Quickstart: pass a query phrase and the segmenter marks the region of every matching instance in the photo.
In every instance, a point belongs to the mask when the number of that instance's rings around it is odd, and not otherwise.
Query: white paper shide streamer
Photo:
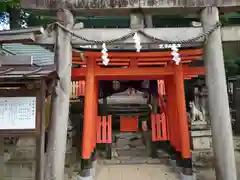
[[[133,38],[135,42],[135,44],[136,52],[140,52],[142,47],[141,44],[140,37],[139,37],[137,32],[136,32],[133,37]]]
[[[108,51],[106,47],[106,45],[104,42],[102,45],[102,52],[101,50],[102,56],[101,57],[103,61],[101,62],[106,66],[107,66],[110,60],[109,60],[107,51]]]
[[[178,48],[179,46],[175,44],[172,44],[171,49],[172,50],[171,55],[173,56],[172,60],[175,61],[176,65],[180,65],[179,64],[181,60],[179,52],[178,54],[179,49]]]

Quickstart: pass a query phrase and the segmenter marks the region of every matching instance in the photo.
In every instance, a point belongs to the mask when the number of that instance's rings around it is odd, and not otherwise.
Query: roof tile
[[[5,54],[9,55],[26,56],[32,56],[33,60],[34,63],[40,66],[46,65],[50,65],[54,64],[54,53],[46,49],[41,46],[35,45],[27,45],[19,43],[13,43],[9,44],[2,44],[3,51],[5,51]]]

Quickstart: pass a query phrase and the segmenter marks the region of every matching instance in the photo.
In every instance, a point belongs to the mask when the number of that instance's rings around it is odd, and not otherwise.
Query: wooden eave
[[[42,27],[37,27],[35,28],[18,29],[12,30],[8,30],[0,31],[0,43],[21,43],[34,42],[37,35],[41,35],[44,34],[44,28]]]
[[[21,66],[3,66],[3,64],[0,68],[0,80],[1,82],[14,81],[21,82],[19,81],[30,80],[35,80],[42,79],[46,80],[55,79],[57,78],[56,69],[55,65],[41,66]]]

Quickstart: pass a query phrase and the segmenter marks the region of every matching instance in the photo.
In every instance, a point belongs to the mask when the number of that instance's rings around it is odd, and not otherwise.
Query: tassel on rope
[[[136,31],[133,38],[135,42],[135,44],[136,52],[140,52],[142,47],[141,45],[140,38],[141,37],[139,37],[137,32]]]
[[[110,60],[109,60],[107,51],[108,51],[106,47],[106,45],[104,42],[102,45],[102,52],[101,50],[102,56],[101,57],[103,61],[101,62],[106,66],[107,66]]]
[[[179,64],[181,60],[179,52],[178,54],[179,48],[178,50],[179,45],[173,44],[172,43],[171,50],[172,50],[171,55],[173,56],[172,60],[175,61],[176,65],[180,65]]]

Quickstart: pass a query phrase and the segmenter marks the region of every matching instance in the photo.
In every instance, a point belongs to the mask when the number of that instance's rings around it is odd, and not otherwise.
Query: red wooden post
[[[178,118],[177,118],[179,123],[178,126],[180,132],[179,136],[181,145],[181,156],[182,160],[181,164],[182,164],[184,170],[184,174],[188,174],[191,175],[192,173],[192,163],[191,159],[190,142],[188,129],[188,125],[186,109],[185,97],[184,86],[184,79],[183,75],[182,64],[178,65],[174,65],[175,72],[174,74],[176,101],[176,105],[178,114]]]
[[[111,115],[106,115],[108,116],[97,116],[97,127],[96,125],[97,129],[97,134],[96,139],[97,143],[104,144],[111,144],[112,142],[112,119]]]
[[[164,81],[165,87],[166,103],[165,107],[166,121],[167,131],[168,141],[169,139],[171,146],[172,144],[172,122],[171,124],[172,117],[170,109],[171,107],[169,100],[170,101],[169,97],[171,94],[169,92],[169,82],[170,84],[169,78],[166,77]]]
[[[176,120],[177,118],[177,108],[175,99],[176,99],[173,81],[172,82],[172,77],[173,76],[169,77],[169,82],[168,86],[169,90],[168,94],[169,104],[169,109],[171,116],[171,121],[172,137],[173,145],[176,151],[178,148],[178,142],[177,142],[179,137],[178,136],[178,125]]]
[[[82,154],[82,158],[85,159],[90,159],[93,145],[94,129],[95,124],[96,120],[96,101],[97,97],[96,90],[96,83],[97,81],[94,74],[95,64],[94,58],[93,60],[89,58],[87,62],[87,69],[85,87],[85,93],[84,112],[84,116],[83,131],[83,135]]]
[[[95,113],[95,115],[93,127],[93,135],[92,148],[92,152],[96,146],[96,142],[97,130],[97,125],[98,109],[98,101],[99,89],[98,87],[99,83],[97,79],[95,82],[94,92],[95,90],[94,94],[95,92],[94,102],[93,102],[95,106],[94,105],[94,109],[93,113]]]
[[[173,77],[167,76],[165,78],[165,82],[166,100],[166,111],[167,119],[168,131],[168,135],[170,143],[169,145],[168,152],[170,155],[170,162],[174,167],[176,163],[176,143],[175,136],[176,130],[175,132],[174,117],[173,100],[174,100],[172,86],[173,88],[172,80],[171,82],[172,78]]]
[[[178,89],[174,80],[174,76],[171,76],[171,83],[172,81],[170,88],[171,86],[171,99],[172,97],[171,101],[172,105],[171,103],[171,110],[173,114],[173,120],[174,130],[174,134],[175,148],[176,152],[181,152],[181,139],[180,137],[181,135],[179,127],[180,125],[179,121],[179,117],[178,110],[179,112],[177,101],[177,97]]]

